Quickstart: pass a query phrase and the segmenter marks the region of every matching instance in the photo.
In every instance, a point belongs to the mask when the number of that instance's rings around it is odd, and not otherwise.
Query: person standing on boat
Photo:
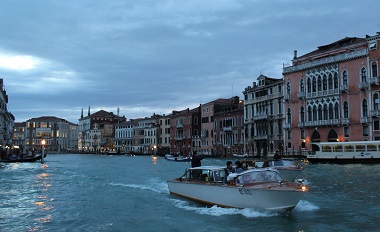
[[[196,167],[200,167],[201,165],[201,160],[204,159],[204,156],[200,156],[195,152],[197,151],[195,151],[191,159],[191,166],[192,168]]]
[[[235,172],[235,171],[232,165],[232,161],[227,161],[226,166],[226,168],[224,168],[225,174],[223,181],[224,184],[227,184],[228,181],[227,180],[228,175]]]

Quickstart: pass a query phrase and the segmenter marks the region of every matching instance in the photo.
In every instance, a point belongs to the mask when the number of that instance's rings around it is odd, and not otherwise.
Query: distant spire
[[[90,116],[90,105],[88,108],[88,116]]]
[[[119,116],[120,109],[118,105],[117,110],[117,116]]]
[[[83,109],[82,107],[81,114],[81,118],[83,118]]]

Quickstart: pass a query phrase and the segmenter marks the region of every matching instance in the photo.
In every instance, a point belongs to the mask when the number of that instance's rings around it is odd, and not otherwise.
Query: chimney
[[[294,50],[294,58],[292,59],[297,59],[297,50]]]

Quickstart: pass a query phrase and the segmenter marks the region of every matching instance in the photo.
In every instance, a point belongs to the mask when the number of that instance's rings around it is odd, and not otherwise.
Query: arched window
[[[328,118],[328,111],[327,104],[324,104],[323,109],[323,120],[327,120]]]
[[[368,115],[368,108],[367,101],[365,98],[362,103],[362,113],[363,117],[367,117]]]
[[[331,102],[329,105],[329,119],[333,119],[333,105]]]
[[[344,118],[349,118],[349,110],[347,101],[345,101],[344,104],[343,108],[344,114]]]
[[[323,89],[324,91],[327,90],[327,79],[326,75],[323,75]]]
[[[313,121],[312,118],[312,109],[310,105],[308,108],[308,121]]]
[[[290,82],[287,82],[287,94],[290,95],[291,91],[291,89]]]
[[[379,96],[376,92],[373,96],[373,106],[374,110],[378,110],[379,108]]]
[[[304,81],[302,78],[300,81],[300,92],[304,92]]]
[[[361,82],[367,82],[367,78],[366,69],[363,67],[361,70]]]
[[[315,105],[313,108],[313,121],[317,121],[318,120],[317,117],[317,108]]]
[[[348,74],[346,70],[344,71],[343,72],[343,79],[342,82],[343,80],[343,85],[348,85]]]
[[[322,91],[322,81],[320,76],[318,76],[317,89],[318,93],[320,91]]]
[[[292,109],[288,108],[287,113],[287,123],[291,123],[291,110]]]
[[[300,113],[300,121],[303,122],[305,121],[305,114],[304,116],[305,112],[304,114],[304,108],[305,107],[301,106]]]
[[[311,84],[312,86],[311,82],[311,78],[308,78],[307,83],[307,89],[308,93],[311,93]]]
[[[313,77],[312,90],[313,94],[314,93],[316,92],[316,79],[317,78]]]
[[[339,104],[337,103],[335,103],[334,111],[335,119],[339,119]]]
[[[322,107],[320,104],[318,107],[318,120],[322,120]]]
[[[328,88],[329,90],[333,89],[333,79],[331,74],[330,72],[328,79]]]
[[[372,70],[372,77],[378,77],[378,72],[377,63],[376,62],[372,62],[372,66],[371,64]]]
[[[334,73],[334,89],[338,89],[338,77],[337,73]]]

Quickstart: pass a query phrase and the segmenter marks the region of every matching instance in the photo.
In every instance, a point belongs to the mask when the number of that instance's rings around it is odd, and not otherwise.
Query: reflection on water
[[[48,197],[48,193],[49,189],[52,185],[51,183],[52,181],[49,174],[44,171],[48,171],[48,164],[42,164],[41,167],[44,172],[36,176],[36,187],[37,185],[41,194],[36,196],[35,199],[34,205],[36,206],[37,210],[36,214],[40,215],[34,219],[38,222],[45,223],[52,221],[52,217],[51,213],[54,208],[53,204],[51,203],[55,200],[54,199]],[[32,231],[41,229],[39,228],[41,227],[34,227],[36,228],[31,228]]]

